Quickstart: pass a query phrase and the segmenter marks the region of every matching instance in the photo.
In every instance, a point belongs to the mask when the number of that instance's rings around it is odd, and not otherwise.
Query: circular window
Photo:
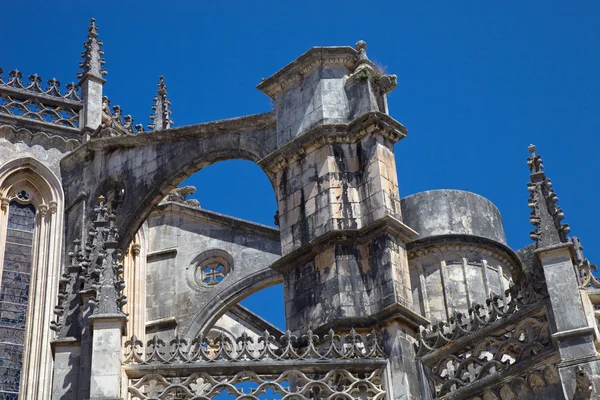
[[[226,268],[223,263],[218,261],[214,261],[201,266],[201,280],[203,284],[209,285],[214,285],[220,283],[224,278],[227,273]]]
[[[197,285],[204,287],[210,287],[218,284],[224,280],[227,275],[231,273],[233,266],[233,260],[228,252],[221,250],[215,249],[204,252],[195,258],[192,263],[193,267],[194,280]]]

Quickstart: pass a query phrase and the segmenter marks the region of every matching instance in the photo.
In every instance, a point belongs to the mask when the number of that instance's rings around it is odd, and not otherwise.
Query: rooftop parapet
[[[9,72],[9,78],[5,81],[3,77],[3,71],[0,67],[0,118],[9,120],[10,122],[28,124],[32,122],[47,126],[51,125],[70,128],[79,128],[79,113],[83,107],[83,103],[80,97],[79,88],[75,83],[70,83],[65,86],[66,90],[62,91],[60,82],[54,78],[47,81],[47,85],[43,87],[43,78],[36,74],[32,74],[28,76],[29,83],[23,83],[23,73],[15,69]]]

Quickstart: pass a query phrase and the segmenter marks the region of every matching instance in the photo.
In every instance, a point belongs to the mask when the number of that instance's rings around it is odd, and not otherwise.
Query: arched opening
[[[221,333],[235,336],[244,331],[256,334],[269,330],[277,336],[285,327],[283,291],[280,276],[269,268],[280,256],[279,230],[275,224],[277,204],[272,185],[265,173],[253,162],[241,160],[228,160],[205,167],[182,182],[153,207],[143,225],[144,239],[139,239],[140,233],[136,234],[125,263],[126,291],[130,292],[127,310],[135,324],[129,323],[130,332],[149,341],[155,334],[167,340],[176,334],[191,338],[199,334],[214,336]],[[145,269],[144,288],[139,283],[141,268]],[[137,269],[136,273],[127,271],[130,265]],[[127,285],[137,288],[132,292],[127,289]],[[143,307],[139,292],[144,292]],[[143,252],[145,259],[139,259]],[[143,325],[138,322],[144,318]]]
[[[61,250],[63,195],[59,181],[50,170],[34,159],[25,158],[12,161],[0,167],[0,277],[0,391],[2,398],[49,398],[52,375],[52,358],[50,342],[53,337],[49,328],[57,293]]]

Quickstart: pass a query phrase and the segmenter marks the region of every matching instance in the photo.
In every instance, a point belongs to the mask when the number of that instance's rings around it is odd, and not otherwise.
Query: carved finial
[[[83,61],[79,65],[83,72],[78,73],[77,78],[83,80],[89,76],[91,76],[102,79],[103,76],[107,74],[107,72],[103,67],[106,61],[102,58],[104,51],[100,48],[103,44],[101,40],[98,40],[98,34],[97,32],[98,28],[95,23],[95,19],[90,19],[90,25],[88,29],[88,39],[84,44],[85,51],[82,54]]]
[[[365,41],[361,40],[356,43],[355,48],[356,49],[358,53],[356,57],[359,62],[362,61],[368,61],[367,52],[366,54],[367,45]]]
[[[155,104],[152,107],[154,113],[149,117],[153,122],[148,125],[151,130],[156,131],[167,129],[169,129],[173,123],[170,117],[171,112],[170,107],[171,103],[167,96],[166,85],[164,81],[164,76],[160,76],[159,79],[157,96],[154,97]]]
[[[536,242],[536,248],[543,248],[558,244],[567,242],[566,236],[570,231],[570,227],[566,224],[562,224],[561,221],[564,217],[564,213],[558,204],[558,198],[552,187],[551,181],[545,175],[541,156],[536,153],[536,146],[532,144],[527,148],[532,155],[526,160],[530,170],[530,183],[528,183],[528,189],[530,196],[528,207],[532,209],[530,216],[530,223],[536,227],[530,234],[530,238]]]

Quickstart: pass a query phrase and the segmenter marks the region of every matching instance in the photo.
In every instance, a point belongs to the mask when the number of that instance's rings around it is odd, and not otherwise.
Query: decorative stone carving
[[[598,271],[597,266],[593,264],[584,256],[583,251],[583,246],[582,246],[579,238],[575,237],[571,239],[574,245],[575,253],[575,260],[577,268],[579,281],[580,283],[580,288],[591,288],[600,289],[600,282],[597,277],[595,277],[593,273]]]
[[[383,369],[379,369],[365,374],[357,374],[344,369],[333,369],[324,374],[316,374],[293,369],[289,369],[280,373],[272,374],[260,374],[250,371],[243,371],[224,378],[208,373],[196,373],[184,378],[176,378],[159,374],[149,374],[139,379],[134,379],[128,389],[132,399],[193,398],[203,399],[218,398],[225,392],[237,399],[256,398],[257,395],[268,393],[275,398],[287,398],[310,399],[324,398],[333,399],[385,399],[386,393],[383,385],[384,379]]]
[[[530,177],[531,181],[528,185],[528,189],[530,196],[528,206],[532,209],[530,217],[530,223],[536,227],[530,234],[530,238],[536,242],[536,248],[541,248],[567,242],[566,236],[570,231],[570,227],[566,224],[562,224],[561,221],[564,217],[563,211],[557,204],[558,198],[552,187],[550,179],[546,177],[543,166],[541,156],[535,153],[536,145],[530,145],[528,149],[532,155],[527,160],[528,165],[531,173]]]
[[[180,203],[188,205],[193,207],[200,208],[200,204],[198,200],[194,199],[188,199],[188,196],[194,195],[197,189],[193,186],[185,186],[173,189],[167,196],[164,201],[171,201]]]
[[[94,137],[116,137],[120,136],[133,135],[143,129],[140,125],[136,125],[136,132],[133,127],[134,121],[131,115],[126,115],[121,118],[123,113],[119,105],[112,106],[112,113],[110,107],[110,100],[105,95],[102,99],[102,123],[92,135]]]
[[[444,347],[461,338],[469,335],[499,320],[537,303],[547,296],[546,288],[543,279],[539,276],[529,275],[521,280],[519,285],[513,284],[505,293],[505,297],[494,295],[489,298],[485,304],[476,304],[469,311],[468,316],[461,313],[455,313],[447,323],[441,321],[426,328],[421,325],[418,337],[418,356],[423,356],[440,348]]]
[[[60,82],[54,78],[49,80],[45,89],[41,87],[42,78],[35,73],[28,77],[30,83],[26,86],[21,80],[23,73],[15,69],[9,72],[10,79],[5,83],[2,78],[2,71],[0,67],[0,113],[21,118],[25,118],[40,122],[75,128],[78,126],[79,116],[79,111],[83,106],[78,91],[78,86],[71,82],[66,86],[67,91],[64,95],[60,90]]]
[[[511,379],[510,382],[505,382],[491,388],[485,390],[482,395],[472,397],[468,400],[511,400],[519,398],[529,398],[527,396],[543,388],[546,388],[551,385],[558,383],[560,379],[556,365],[552,364],[547,366],[531,369],[516,378]]]
[[[244,333],[233,342],[222,334],[211,343],[208,337],[200,335],[190,342],[179,336],[175,336],[167,346],[166,342],[155,335],[147,344],[144,352],[142,343],[135,335],[125,343],[126,350],[123,364],[165,364],[211,362],[273,361],[296,360],[301,361],[314,360],[355,359],[381,359],[386,357],[380,345],[381,340],[376,331],[362,335],[353,329],[347,334],[336,334],[332,329],[321,339],[310,330],[304,335],[299,337],[288,331],[277,340],[273,335],[266,331],[255,346],[254,338]]]
[[[104,51],[100,48],[103,44],[101,40],[98,40],[98,27],[95,23],[95,19],[90,19],[90,25],[88,29],[88,39],[84,44],[85,51],[82,54],[83,61],[80,62],[79,67],[83,69],[77,76],[78,78],[83,80],[87,75],[89,75],[101,78],[108,73],[103,67],[106,61],[102,58]]]
[[[152,107],[154,113],[149,117],[153,122],[148,125],[149,129],[156,131],[167,129],[169,129],[173,123],[170,117],[171,112],[170,107],[171,103],[167,96],[166,85],[164,81],[164,77],[160,75],[159,79],[157,96],[154,97],[155,104]]]
[[[51,322],[51,329],[58,332],[67,327],[64,320],[68,316],[65,314],[66,302],[71,298],[72,293],[93,295],[89,303],[93,305],[93,315],[125,316],[122,310],[127,298],[123,294],[124,285],[121,250],[117,249],[118,231],[116,227],[114,214],[108,214],[108,208],[104,202],[104,197],[100,195],[98,205],[94,210],[96,216],[92,220],[86,243],[82,246],[79,240],[73,241],[73,249],[68,253],[71,263],[67,272],[63,274],[59,282],[58,304],[55,308],[56,321]]]
[[[527,318],[522,320],[507,333],[501,333],[496,336],[487,336],[474,343],[465,351],[450,354],[442,358],[431,369],[429,375],[437,397],[441,397],[486,377],[500,372],[507,369],[513,365],[553,348],[549,325],[545,319],[535,318]]]
[[[576,388],[573,400],[586,400],[591,399],[592,394],[595,393],[594,388],[593,382],[590,377],[589,373],[583,368],[580,366],[575,367],[576,373]]]

